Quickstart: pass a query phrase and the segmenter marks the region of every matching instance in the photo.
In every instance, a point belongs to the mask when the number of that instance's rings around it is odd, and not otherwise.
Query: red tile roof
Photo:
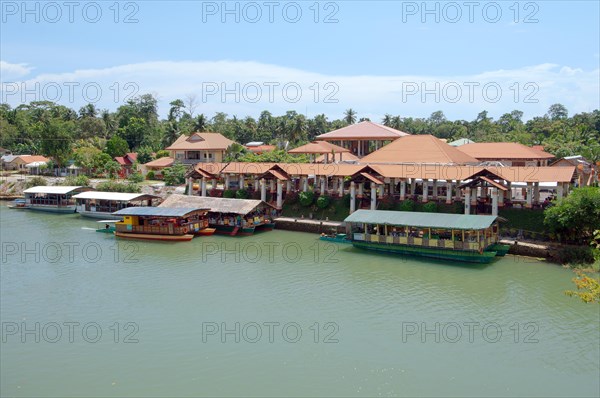
[[[322,134],[316,137],[317,140],[335,141],[344,140],[393,140],[410,134],[386,126],[368,121],[364,121],[359,123],[347,126],[343,128]]]
[[[172,145],[166,148],[166,150],[225,150],[235,142],[218,133],[201,132],[191,133],[190,136],[181,135]]]
[[[532,148],[519,143],[507,142],[494,142],[492,143],[478,143],[466,144],[456,148],[462,152],[480,160],[492,160],[515,159],[550,159],[555,157],[553,155],[538,149]]]
[[[18,158],[24,161],[25,164],[29,164],[35,162],[48,162],[50,159],[40,155],[17,155],[13,160],[13,161],[17,159]]]
[[[309,143],[288,151],[288,153],[297,154],[331,154],[332,152],[339,153],[346,153],[350,152],[350,150],[337,145],[332,144],[324,141],[316,141]]]
[[[156,159],[145,164],[144,165],[144,166],[149,167],[154,167],[158,168],[163,167],[168,167],[172,165],[174,161],[174,159],[170,157],[161,157],[163,158]]]
[[[459,147],[453,147],[437,138],[432,135],[407,135],[396,140],[376,151],[362,158],[360,163],[387,164],[400,164],[404,163],[427,164],[477,164],[478,160],[458,150]]]

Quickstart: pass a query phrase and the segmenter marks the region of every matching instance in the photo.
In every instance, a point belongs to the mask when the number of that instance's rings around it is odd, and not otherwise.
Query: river
[[[278,230],[244,238],[212,236],[179,243],[124,241],[94,231],[98,223],[72,215],[58,215],[10,209],[0,205],[2,260],[0,271],[2,336],[0,372],[1,396],[508,396],[600,396],[599,307],[563,295],[572,286],[573,272],[535,259],[507,256],[487,265],[461,265],[365,252],[348,245],[320,242],[315,235]]]

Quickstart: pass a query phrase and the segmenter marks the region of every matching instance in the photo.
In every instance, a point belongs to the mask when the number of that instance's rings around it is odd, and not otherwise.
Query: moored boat
[[[13,209],[27,209],[26,203],[25,199],[21,198],[20,199],[16,199],[11,202],[8,206],[8,208]]]
[[[113,213],[124,208],[135,206],[156,206],[161,197],[153,195],[134,193],[108,192],[94,191],[88,191],[74,195],[73,198],[76,202],[76,210],[81,216],[93,218],[110,219],[119,219],[119,217],[113,215]]]
[[[75,200],[71,197],[79,193],[93,190],[93,188],[80,186],[37,186],[24,190],[25,198],[25,206],[27,209],[59,213],[76,213],[76,208]]]
[[[371,210],[358,210],[345,219],[352,244],[357,248],[401,254],[472,263],[490,263],[499,252],[494,249],[498,243],[498,216],[467,215]]]
[[[122,238],[149,240],[172,241],[188,241],[192,239],[195,234],[206,228],[206,214],[208,209],[194,207],[186,208],[135,207],[130,207],[118,211],[112,214],[123,218],[123,220],[115,224],[115,236]]]
[[[337,234],[331,234],[329,235],[323,234],[318,238],[321,240],[330,242],[341,243],[352,243],[347,234],[343,233],[339,233]]]

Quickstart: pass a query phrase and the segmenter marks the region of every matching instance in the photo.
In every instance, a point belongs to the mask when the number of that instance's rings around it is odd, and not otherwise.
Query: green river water
[[[1,208],[2,261],[0,270],[2,335],[0,371],[1,396],[503,396],[600,396],[599,306],[581,302],[562,293],[572,287],[572,271],[534,259],[508,256],[485,266],[463,266],[361,251],[348,245],[320,242],[315,235],[278,230],[243,238],[212,236],[181,243],[152,243],[116,240],[112,235],[96,233],[97,223],[74,215],[57,215]]]

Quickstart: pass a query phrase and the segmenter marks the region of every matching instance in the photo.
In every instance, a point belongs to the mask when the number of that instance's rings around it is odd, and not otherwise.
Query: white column
[[[262,201],[266,201],[266,182],[264,178],[260,180],[261,190],[261,199]]]
[[[273,193],[275,192],[275,181],[276,180],[272,179],[270,181],[270,192]]]
[[[239,189],[245,189],[245,179],[243,174],[240,174],[239,179]]]
[[[527,208],[531,208],[532,206],[533,190],[532,183],[528,182],[527,184],[526,193],[527,198],[526,199],[526,206]]]
[[[254,180],[253,188],[255,191],[259,190],[259,181],[256,177]]]
[[[225,174],[224,190],[228,190],[230,185],[230,176],[229,174]]]
[[[451,204],[452,202],[452,181],[447,181],[446,186],[446,204]]]
[[[511,201],[512,201],[513,196],[512,191],[512,184],[509,180],[507,183],[507,188],[506,195],[508,200]]]
[[[344,179],[343,177],[339,177],[339,183],[338,181],[339,187],[339,197],[342,197],[344,193],[343,189],[344,187]]]
[[[320,186],[321,195],[325,195],[326,193],[326,181],[327,177],[325,176],[324,175],[321,179],[320,183],[321,187]]]
[[[403,178],[400,183],[400,200],[405,200],[406,194],[406,182]]]
[[[429,183],[427,179],[424,179],[422,182],[423,189],[421,190],[423,191],[422,198],[422,202],[424,203],[428,202],[428,189]]]
[[[282,188],[283,188],[281,180],[278,179],[277,182],[277,208],[280,209],[282,208],[282,200],[283,202],[282,193]]]
[[[415,195],[416,185],[416,180],[415,178],[411,178],[410,186],[411,192],[410,192],[413,197]]]
[[[376,193],[376,185],[372,183],[371,184],[371,210],[376,210],[376,202],[377,198]]]
[[[471,202],[470,204],[471,193],[471,189],[470,187],[466,187],[465,189],[464,198],[464,209],[465,215],[469,215],[470,214]]]
[[[290,175],[290,180],[289,178],[286,182],[286,193],[292,192],[291,191],[291,177]]]
[[[498,188],[494,188],[496,187],[492,188],[492,214],[493,216],[497,216],[498,214],[498,200],[499,192]]]
[[[332,177],[332,191],[335,193],[338,189],[338,178],[336,177]]]
[[[457,179],[456,184],[455,199],[456,201],[460,201],[461,199],[461,190],[459,188],[460,184],[461,186],[461,181]]]
[[[499,207],[503,207],[504,205],[504,199],[505,191],[503,191],[499,190],[498,195],[498,205]]]
[[[478,188],[476,187],[471,189],[471,204],[472,206],[477,204],[478,192]]]
[[[539,182],[535,182],[534,185],[534,192],[533,197],[534,203],[538,204],[540,200]]]
[[[352,181],[350,184],[350,196],[351,194],[350,201],[350,214],[351,214],[357,209],[355,209],[356,189],[355,182]]]
[[[207,195],[207,188],[206,177],[203,177],[201,181],[201,196],[206,197]]]
[[[438,196],[438,181],[437,179],[433,179],[433,189],[432,196],[434,200],[437,200]]]
[[[364,184],[365,183],[361,182],[358,187],[358,197],[361,198],[364,196]]]
[[[216,179],[212,179],[211,183],[212,189],[216,189],[217,187],[217,181]]]
[[[192,195],[193,187],[193,181],[191,177],[190,176],[187,180],[187,184],[188,188],[187,191],[187,195],[190,196]]]
[[[303,178],[302,176],[303,182],[303,191],[306,192],[308,191],[308,176],[304,176]]]

